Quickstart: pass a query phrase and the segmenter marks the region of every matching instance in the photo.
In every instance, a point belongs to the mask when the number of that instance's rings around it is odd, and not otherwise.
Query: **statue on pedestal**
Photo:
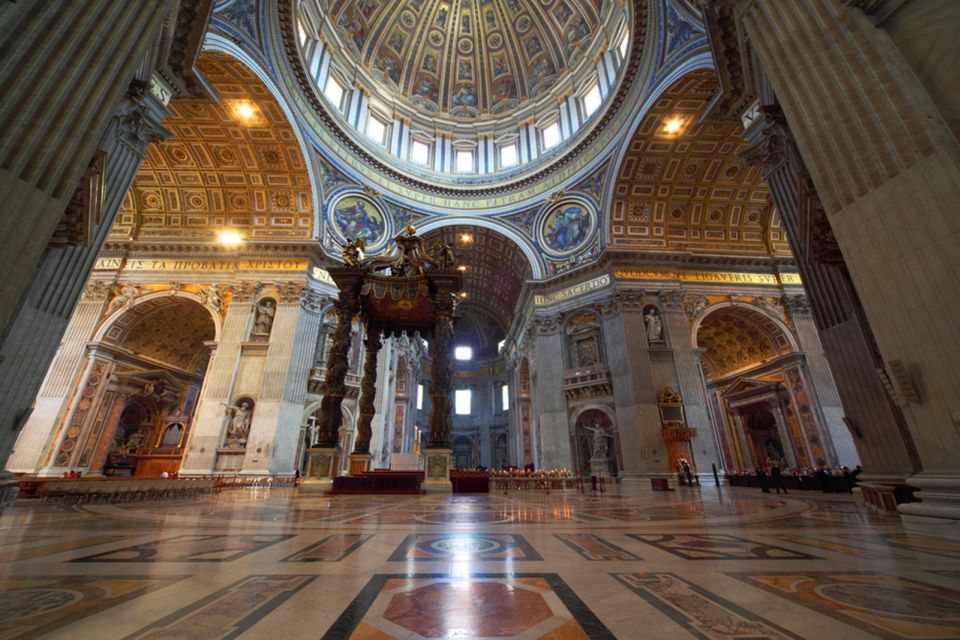
[[[647,333],[648,342],[662,342],[662,322],[655,308],[650,307],[644,317]]]

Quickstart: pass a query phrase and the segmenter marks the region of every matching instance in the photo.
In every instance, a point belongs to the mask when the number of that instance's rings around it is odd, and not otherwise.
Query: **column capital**
[[[645,292],[641,290],[633,290],[629,291],[620,291],[615,294],[616,303],[621,311],[642,311],[643,306],[643,299]]]
[[[684,304],[687,296],[686,292],[679,290],[662,291],[659,295],[658,298],[662,305],[664,310],[669,313],[685,312],[685,308]]]
[[[746,136],[750,146],[740,154],[741,158],[750,164],[756,165],[760,167],[765,177],[771,175],[787,161],[789,148],[793,140],[784,113],[778,105],[763,105],[757,108],[757,117],[747,131]]]
[[[785,295],[781,298],[781,302],[784,308],[791,317],[799,315],[812,315],[812,310],[811,305],[807,296],[802,293],[797,295]]]
[[[303,309],[312,313],[319,313],[325,305],[327,301],[327,297],[308,288],[305,289],[300,297],[300,304]]]
[[[305,289],[305,283],[289,281],[290,282],[282,282],[274,283],[279,294],[279,304],[289,305],[301,303],[303,294]]]
[[[108,283],[100,281],[92,281],[87,283],[81,293],[81,302],[97,302],[102,303],[111,291],[111,287]]]
[[[232,293],[234,302],[245,303],[252,302],[254,298],[262,288],[262,282],[243,281],[231,286],[230,284],[229,289]]]
[[[556,333],[560,331],[561,323],[561,318],[560,314],[554,314],[549,316],[535,316],[531,319],[530,330],[538,335],[546,335]]]
[[[117,135],[124,142],[137,149],[142,153],[147,145],[164,141],[173,134],[160,124],[160,120],[149,105],[149,101],[156,101],[149,89],[149,83],[135,79],[129,86],[122,104],[117,113],[118,123]]]

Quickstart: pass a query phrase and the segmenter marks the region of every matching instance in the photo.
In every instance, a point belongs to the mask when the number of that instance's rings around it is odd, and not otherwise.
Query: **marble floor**
[[[857,508],[851,497],[796,492],[781,496],[744,488],[686,488],[659,494],[635,485],[597,494],[523,492],[477,496],[300,496],[293,490],[237,490],[203,500],[127,505],[19,504],[0,515],[0,638],[147,639],[480,638],[568,639],[577,638],[770,638],[960,638],[960,538],[906,531],[896,517],[879,517]]]

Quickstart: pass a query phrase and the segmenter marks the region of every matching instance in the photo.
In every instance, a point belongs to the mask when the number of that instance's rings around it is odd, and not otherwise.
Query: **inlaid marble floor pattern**
[[[0,517],[0,640],[19,638],[206,640],[233,638],[331,639],[498,638],[537,639],[614,638],[633,639],[960,638],[960,538],[950,532],[905,530],[898,518],[876,516],[855,505],[852,497],[815,494],[765,495],[747,488],[683,488],[667,494],[629,485],[600,494],[518,492],[475,496],[300,496],[294,490],[232,491],[204,500],[126,505],[17,504]]]

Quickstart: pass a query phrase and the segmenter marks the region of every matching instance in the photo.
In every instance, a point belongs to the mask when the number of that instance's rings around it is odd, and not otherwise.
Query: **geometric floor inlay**
[[[42,577],[10,576],[0,577],[0,637],[5,640],[37,638],[92,614],[100,612],[132,599],[180,580],[181,576],[154,577],[138,575],[124,576],[51,576]]]
[[[614,639],[613,635],[556,574],[523,574],[479,574],[466,577],[451,577],[444,574],[418,574],[374,575],[361,592],[323,636],[324,640],[364,639],[465,638],[514,638],[518,640],[557,639]]]
[[[799,574],[782,572],[734,572],[727,575],[884,638],[894,639],[913,638],[960,638],[960,592],[904,578],[888,576],[872,572],[828,571],[804,571]]]
[[[803,640],[799,636],[784,629],[773,622],[751,612],[672,573],[616,573],[611,575],[632,591],[683,627],[694,637],[706,639],[740,639]]]
[[[560,540],[587,560],[594,561],[610,561],[614,560],[629,561],[638,561],[642,558],[612,543],[600,536],[592,534],[553,534]]]
[[[489,560],[511,559],[515,561],[530,560],[539,561],[543,559],[526,541],[522,536],[515,534],[495,534],[446,533],[442,534],[414,534],[407,536],[390,557],[388,561]]]
[[[131,563],[146,562],[228,562],[258,551],[293,537],[296,534],[268,534],[264,535],[182,535],[139,544],[74,559],[72,562],[127,562]]]
[[[282,562],[337,562],[341,561],[355,551],[373,536],[373,534],[351,534],[345,533],[331,535],[283,559]]]
[[[729,559],[733,560],[756,559],[812,559],[816,557],[792,550],[734,536],[721,534],[626,534],[630,537],[687,560],[706,560]]]

